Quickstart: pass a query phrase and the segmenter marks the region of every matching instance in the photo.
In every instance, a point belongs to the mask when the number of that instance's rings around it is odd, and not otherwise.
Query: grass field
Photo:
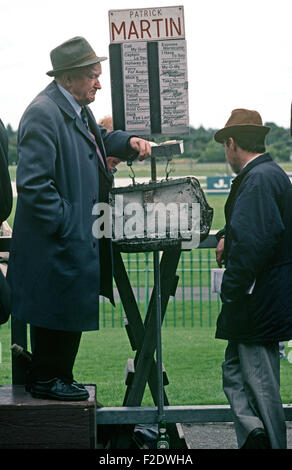
[[[165,389],[171,405],[220,404],[227,403],[222,387],[221,378],[221,365],[223,361],[226,342],[214,339],[214,328],[206,326],[194,328],[185,327],[163,328],[162,336],[163,361],[170,383]],[[77,379],[86,383],[95,383],[97,387],[97,399],[106,406],[121,406],[126,389],[124,382],[124,371],[127,359],[135,355],[130,346],[125,330],[121,328],[112,328],[108,327],[96,332],[87,332],[83,334],[81,343],[75,366],[74,372]],[[2,363],[0,363],[0,384],[11,384],[10,345],[10,330],[4,326],[0,330],[0,338],[2,346]],[[285,360],[281,360],[281,394],[284,403],[292,403],[291,375],[292,371],[292,364]],[[153,406],[152,398],[147,385],[142,405],[147,406]]]
[[[191,159],[178,159],[173,160],[172,166],[174,171],[170,173],[170,177],[178,177],[190,175],[197,177],[206,176],[231,175],[233,174],[229,166],[225,163],[197,163]],[[137,177],[150,177],[151,175],[150,160],[146,160],[142,162],[134,162],[132,167]],[[131,171],[125,162],[119,164],[116,175],[118,178],[127,177]],[[165,172],[166,162],[161,159],[157,160],[157,174],[158,178],[165,178]],[[279,164],[286,172],[292,172],[292,162],[280,162]]]

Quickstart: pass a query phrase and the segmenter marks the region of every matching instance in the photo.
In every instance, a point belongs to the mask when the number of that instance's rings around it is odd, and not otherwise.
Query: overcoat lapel
[[[95,150],[95,144],[89,134],[87,129],[82,121],[77,115],[70,103],[66,98],[60,91],[54,81],[46,88],[45,92],[55,101],[58,106],[67,116],[73,120],[76,128],[87,140],[93,147]],[[99,128],[96,122],[90,109],[86,105],[86,109],[90,128],[95,137],[104,161],[104,167],[98,158],[99,169],[108,180],[110,182],[112,182],[112,177],[108,171],[106,159],[106,152]]]

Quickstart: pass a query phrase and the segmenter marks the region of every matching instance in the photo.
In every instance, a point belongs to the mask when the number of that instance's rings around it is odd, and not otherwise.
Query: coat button
[[[93,248],[97,247],[96,246],[96,243],[94,241],[92,244]]]
[[[94,155],[93,153],[90,153],[89,156],[90,159],[92,159]]]

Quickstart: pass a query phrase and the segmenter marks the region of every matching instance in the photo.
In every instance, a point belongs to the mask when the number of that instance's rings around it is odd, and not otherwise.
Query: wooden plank
[[[145,321],[145,332],[142,346],[135,358],[135,366],[136,372],[132,383],[130,387],[128,387],[126,399],[123,404],[127,406],[137,406],[141,404],[146,384],[151,372],[151,368],[153,363],[153,358],[156,346],[156,335],[153,333],[156,331],[155,304],[154,299],[155,297],[154,292],[155,286],[154,286]],[[180,250],[174,250],[172,253],[164,252],[161,261],[161,311],[162,321],[163,321],[173,282],[169,282],[174,278],[180,256]],[[153,392],[155,397],[157,394],[157,381]],[[152,376],[155,377],[155,372]]]
[[[134,377],[135,371],[134,359],[130,358],[127,361],[127,363],[125,369],[125,384],[127,385],[131,385],[132,382]],[[166,386],[170,383],[169,382],[167,375],[166,370],[163,364],[162,363],[163,375],[163,385]]]
[[[145,329],[138,307],[122,258],[121,253],[116,249],[114,250],[115,278],[116,283],[127,318],[127,331],[131,344],[135,344],[137,351],[135,358],[135,365],[138,359],[140,350],[142,349],[144,341]],[[162,273],[166,287],[167,295],[163,294],[165,309],[170,295],[173,293],[174,280],[176,281],[175,275],[180,253],[174,259],[174,266],[171,270],[167,265],[165,269],[165,256],[163,255],[161,260],[162,268]],[[145,380],[142,385],[142,397],[144,392],[145,387],[148,379],[149,387],[155,404],[157,404],[156,398],[157,394],[157,383],[156,362],[153,357],[150,358],[149,369],[146,373]],[[128,400],[128,395],[132,387],[128,386],[125,395],[123,405],[129,405]],[[149,309],[153,308],[153,293],[149,305]],[[165,392],[164,394],[165,403],[168,404]],[[147,323],[148,312],[147,314],[145,324]],[[173,261],[173,256],[171,258]]]
[[[228,405],[211,405],[201,406],[192,405],[188,406],[164,406],[165,418],[167,423],[197,423],[220,422],[233,422],[233,417],[231,409]],[[105,407],[97,410],[97,425],[106,424],[132,424],[137,423],[150,424],[157,423],[157,407]],[[286,421],[292,421],[292,403],[283,405]]]
[[[154,291],[152,294],[146,318],[145,325],[143,324],[136,300],[132,290],[124,264],[120,253],[114,249],[115,275],[115,279],[128,320],[127,331],[131,344],[135,344],[137,351],[134,363],[136,363],[144,343],[145,329],[149,316],[149,310],[153,309],[153,305]],[[173,295],[177,284],[176,268],[180,257],[180,252],[175,252],[176,256],[163,254],[161,262],[161,275],[164,281],[164,290],[162,296],[162,304],[165,312],[170,295]],[[143,383],[140,386],[140,405],[143,395],[147,380],[153,399],[155,405],[157,405],[157,389],[158,391],[156,363],[153,357],[150,357],[148,362],[149,370],[145,371]],[[116,431],[116,444],[121,448],[126,448],[130,441],[133,430],[132,426]],[[181,444],[175,424],[171,424],[168,429],[172,437],[172,441],[179,445]],[[128,404],[128,396],[132,389],[129,385],[125,395],[123,405]],[[169,405],[165,390],[163,390],[164,404]]]
[[[83,449],[95,448],[96,444],[96,392],[94,384],[85,386],[91,395],[87,401],[71,402],[32,398],[30,394],[25,391],[24,386],[0,386],[0,448],[30,449],[59,448]]]

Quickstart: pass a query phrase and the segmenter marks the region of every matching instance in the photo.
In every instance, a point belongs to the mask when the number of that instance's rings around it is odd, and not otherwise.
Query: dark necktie
[[[97,154],[104,167],[105,165],[101,152],[97,143],[94,135],[90,130],[89,126],[88,117],[86,111],[84,107],[82,107],[81,112],[81,118],[89,134],[93,140],[95,145]]]

